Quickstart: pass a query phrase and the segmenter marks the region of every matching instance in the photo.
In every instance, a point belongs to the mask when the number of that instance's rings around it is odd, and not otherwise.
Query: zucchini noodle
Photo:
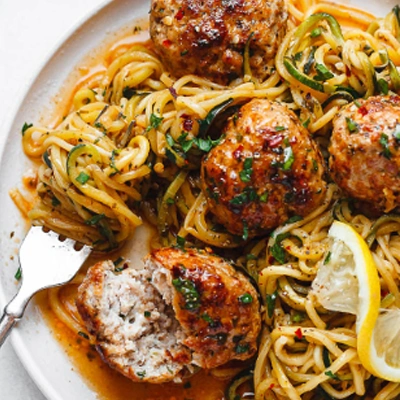
[[[400,307],[400,217],[392,213],[374,220],[355,212],[335,184],[329,184],[324,203],[307,217],[290,221],[267,236],[247,241],[229,233],[215,221],[200,185],[200,165],[203,155],[219,142],[218,125],[232,109],[253,98],[262,98],[286,103],[300,118],[326,154],[333,119],[343,105],[373,95],[400,92],[400,11],[397,6],[385,18],[377,19],[365,12],[324,0],[288,0],[290,29],[279,48],[271,74],[263,83],[254,78],[247,64],[245,76],[225,87],[194,75],[172,78],[155,52],[151,42],[137,43],[127,50],[114,47],[105,59],[110,61],[77,84],[67,116],[56,126],[26,125],[23,130],[22,147],[28,156],[41,162],[37,172],[36,200],[31,205],[17,189],[10,194],[17,205],[31,221],[103,251],[119,249],[142,222],[142,216],[157,228],[161,246],[185,244],[198,247],[211,246],[218,252],[235,260],[257,283],[263,303],[263,327],[258,355],[253,370],[241,371],[244,367],[228,366],[211,371],[213,375],[222,378],[236,376],[229,389],[229,398],[236,398],[238,387],[254,380],[255,399],[310,399],[333,398],[395,399],[400,393],[400,384],[383,381],[373,376],[363,368],[357,354],[356,320],[354,315],[326,311],[317,302],[311,290],[311,285],[330,245],[328,230],[335,219],[351,224],[369,244],[377,266],[383,292],[382,304],[385,308]],[[79,317],[65,305],[59,288],[50,290],[50,303],[57,317],[74,332],[85,332]],[[343,26],[351,20],[350,28]]]

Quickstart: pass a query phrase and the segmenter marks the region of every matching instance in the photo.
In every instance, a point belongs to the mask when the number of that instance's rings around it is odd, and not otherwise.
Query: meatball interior
[[[213,148],[203,160],[201,172],[203,191],[218,222],[224,225],[229,232],[246,237],[261,234],[280,225],[293,215],[306,216],[323,202],[327,184],[324,179],[325,165],[323,158],[317,146],[294,113],[285,106],[275,102],[255,99],[241,107],[238,113],[229,118],[223,133],[225,137],[220,144]]]
[[[266,62],[274,57],[286,31],[287,17],[288,15],[284,0],[233,0],[229,1],[221,0],[153,0],[151,5],[150,22],[150,34],[156,49],[162,60],[172,74],[177,77],[189,74],[194,74],[211,79],[216,82],[224,84],[233,79],[243,75],[243,55],[246,44],[249,40],[250,58],[250,63],[254,77],[263,79],[268,75],[269,69]]]
[[[400,96],[377,96],[366,99],[360,99],[355,103],[350,104],[340,110],[333,123],[333,131],[329,148],[330,158],[329,162],[332,178],[344,191],[348,195],[354,198],[371,204],[371,208],[382,212],[389,212],[400,205],[400,148]]]
[[[257,350],[257,341],[261,328],[260,304],[256,290],[246,277],[234,269],[230,263],[218,256],[194,249],[163,248],[154,251],[146,257],[143,269],[127,268],[117,272],[112,261],[100,262],[91,267],[79,288],[76,302],[78,310],[88,330],[93,336],[97,350],[107,364],[134,381],[160,383],[171,381],[180,382],[193,367],[213,368],[233,360],[245,360],[253,356]]]

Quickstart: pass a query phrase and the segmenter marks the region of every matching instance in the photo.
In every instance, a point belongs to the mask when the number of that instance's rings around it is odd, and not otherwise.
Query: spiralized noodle
[[[288,0],[290,30],[280,47],[270,77],[261,83],[248,74],[225,87],[191,74],[175,79],[168,73],[148,42],[133,45],[127,52],[114,48],[107,58],[111,61],[106,68],[99,69],[77,86],[68,116],[53,129],[34,125],[25,127],[23,135],[23,149],[29,157],[43,159],[38,171],[37,200],[31,210],[19,193],[13,190],[12,196],[32,221],[102,250],[119,248],[142,222],[142,216],[157,227],[162,246],[179,244],[183,241],[199,247],[210,246],[218,249],[244,248],[237,261],[257,282],[264,304],[264,327],[253,375],[256,400],[342,398],[393,399],[400,394],[400,384],[383,381],[373,376],[363,368],[358,357],[354,315],[328,312],[319,305],[311,290],[311,285],[330,245],[327,233],[335,218],[352,225],[369,244],[378,270],[383,293],[382,305],[386,308],[400,307],[399,275],[400,271],[400,216],[386,215],[376,221],[354,211],[334,184],[329,185],[324,203],[307,217],[290,222],[278,228],[268,237],[255,239],[247,243],[215,224],[205,196],[200,189],[199,167],[203,154],[219,141],[207,132],[215,116],[252,98],[263,98],[284,102],[295,111],[326,153],[332,120],[342,106],[360,97],[400,90],[400,76],[396,66],[400,64],[400,20],[395,11],[379,21],[368,13],[328,1]],[[50,303],[57,317],[73,331],[84,331],[79,317],[65,306],[60,297],[60,288],[50,291]],[[228,367],[213,371],[217,377],[234,376],[240,369]],[[320,65],[319,75],[310,72],[310,62]],[[344,22],[351,20],[351,29],[341,28],[337,21]],[[236,386],[249,379],[247,374]]]

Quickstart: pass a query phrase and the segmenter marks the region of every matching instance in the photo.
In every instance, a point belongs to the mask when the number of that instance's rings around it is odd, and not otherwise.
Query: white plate
[[[25,226],[16,208],[8,196],[9,189],[18,185],[23,174],[29,166],[29,162],[22,153],[20,137],[20,131],[25,121],[37,121],[39,116],[49,105],[61,88],[70,72],[89,51],[96,48],[115,31],[137,18],[147,16],[150,2],[141,0],[119,0],[110,2],[84,20],[67,39],[62,42],[33,81],[13,117],[5,124],[6,136],[0,137],[0,144],[2,152],[0,163],[0,219],[1,223],[0,240],[0,303],[4,306],[6,299],[10,301],[16,290],[14,274],[17,269],[16,254],[18,246],[18,241],[22,238]],[[73,400],[80,399],[91,400],[96,398],[96,394],[91,390],[77,373],[72,370],[70,361],[42,319],[35,304],[29,304],[24,318],[12,334],[13,345],[24,366],[47,398],[53,400]],[[396,4],[396,0],[352,0],[345,3],[363,6],[365,10],[381,15],[385,14]],[[15,232],[13,239],[10,239],[10,232]]]

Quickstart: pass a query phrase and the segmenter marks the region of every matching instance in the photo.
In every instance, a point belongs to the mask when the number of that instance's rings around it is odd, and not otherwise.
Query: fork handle
[[[12,329],[18,319],[14,316],[9,314],[5,311],[4,313],[0,320],[0,348],[8,336]]]

